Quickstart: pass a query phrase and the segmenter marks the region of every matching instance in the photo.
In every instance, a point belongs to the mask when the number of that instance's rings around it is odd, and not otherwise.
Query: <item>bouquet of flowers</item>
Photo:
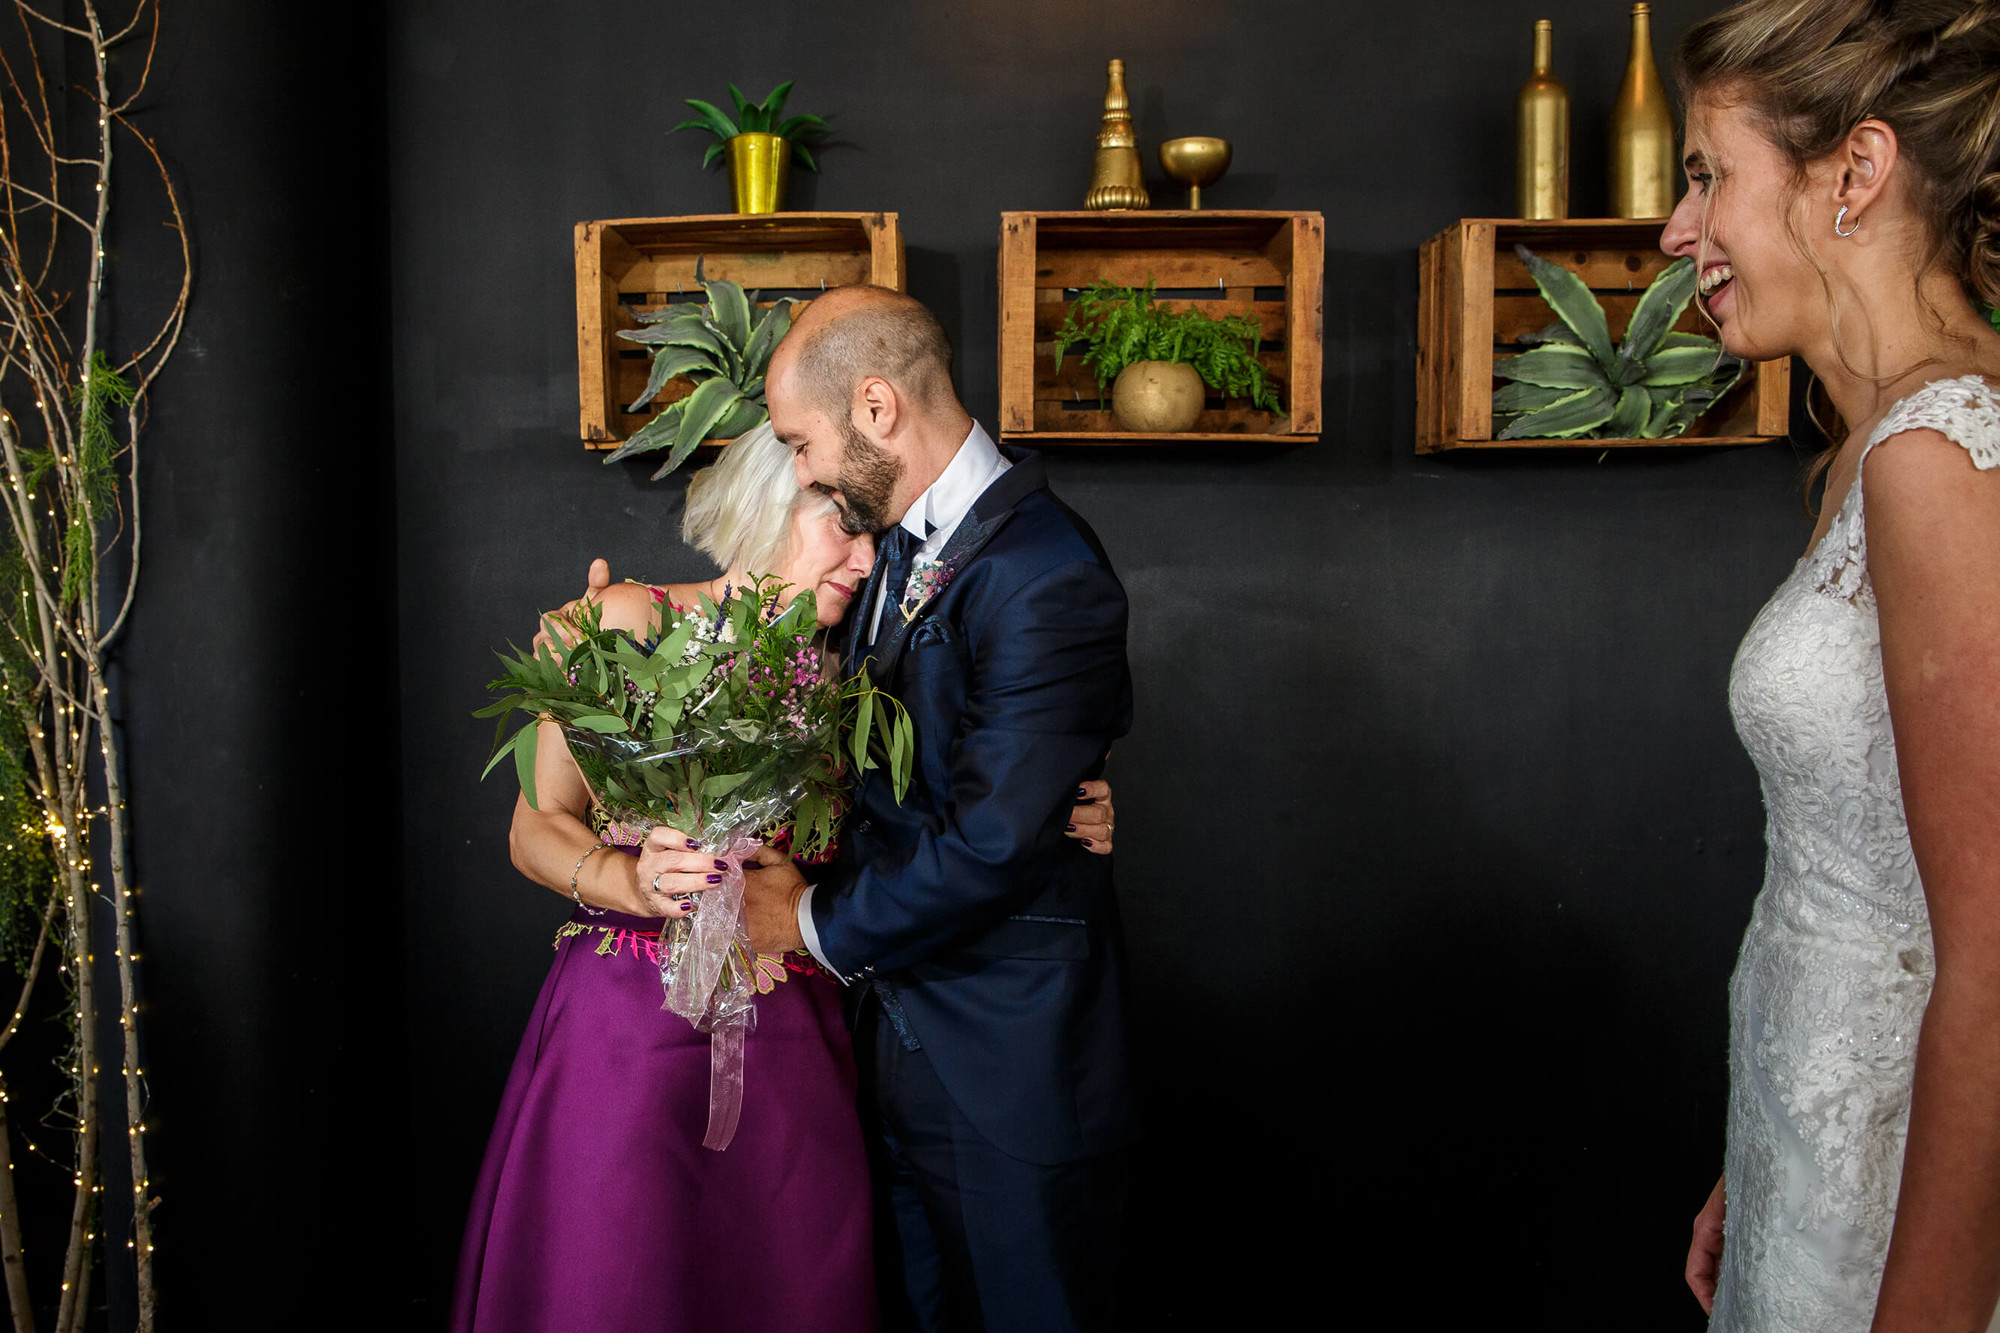
[[[743,865],[764,842],[787,844],[794,855],[810,859],[829,853],[852,775],[886,765],[899,802],[907,790],[914,737],[907,711],[857,673],[842,677],[817,641],[816,605],[810,590],[778,609],[784,585],[769,579],[684,612],[663,605],[660,634],[646,643],[602,626],[598,608],[589,605],[562,631],[573,647],[500,654],[505,673],[489,686],[499,697],[476,715],[500,718],[487,774],[511,752],[527,802],[537,805],[534,775],[540,721],[556,721],[602,814],[636,842],[657,825],[675,828],[729,867],[692,916],[671,919],[662,931],[661,965],[666,1007],[713,1035],[710,1120],[705,1146],[726,1148],[740,1110],[743,1037],[754,1023],[754,963],[742,923]],[[505,740],[508,717],[519,710],[530,719]]]

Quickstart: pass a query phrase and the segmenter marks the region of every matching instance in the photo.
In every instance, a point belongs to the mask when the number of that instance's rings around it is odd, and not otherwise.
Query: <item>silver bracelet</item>
[[[592,915],[604,915],[604,909],[597,908],[583,902],[578,889],[578,878],[584,864],[592,854],[605,849],[610,845],[601,842],[592,846],[579,857],[573,870],[570,885],[571,896],[584,911]]]

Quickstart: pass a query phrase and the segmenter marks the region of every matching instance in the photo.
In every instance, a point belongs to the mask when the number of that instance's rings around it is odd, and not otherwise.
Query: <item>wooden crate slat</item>
[[[705,300],[694,278],[698,260],[707,278],[735,281],[751,289],[789,294],[865,281],[903,291],[906,277],[898,214],[885,212],[748,215],[707,215],[583,222],[574,229],[578,327],[579,434],[592,448],[613,449],[671,401],[691,390],[691,382],[677,377],[656,401],[637,413],[624,410],[642,392],[650,363],[644,349],[615,335],[639,327],[632,313],[674,302]]]
[[[1465,219],[1426,242],[1419,253],[1419,282],[1416,447],[1420,453],[1462,448],[1611,448],[1762,443],[1785,435],[1789,427],[1789,361],[1754,364],[1731,392],[1684,435],[1666,440],[1494,441],[1491,405],[1493,359],[1524,351],[1518,341],[1556,320],[1512,249],[1517,242],[1581,275],[1605,310],[1611,337],[1621,338],[1644,289],[1672,260],[1657,249],[1660,224],[1622,220],[1578,220],[1559,223],[1525,223],[1501,219]],[[1713,334],[1706,320],[1692,305],[1675,324],[1678,330]]]
[[[1191,249],[1180,253],[1154,250],[1093,249],[1068,251],[1040,251],[1034,283],[1042,288],[1081,289],[1101,280],[1138,288],[1151,280],[1160,289],[1216,288],[1220,291],[1230,286],[1283,286],[1287,276],[1263,254]]]
[[[1281,436],[1296,443],[1296,433],[1287,429],[1288,419],[1242,406],[1206,409],[1198,417],[1192,431],[1220,437],[1241,436]],[[1037,430],[1066,435],[1130,434],[1118,424],[1110,409],[1078,409],[1066,406],[1062,400],[1041,399],[1034,403]]]
[[[1319,430],[1323,287],[1324,223],[1318,214],[1271,211],[1145,211],[1126,213],[1004,213],[999,254],[1002,437],[1026,444],[1124,443],[1127,436],[1107,409],[1079,410],[1074,404],[1100,396],[1095,377],[1072,356],[1058,373],[1053,364],[1054,339],[1074,292],[1102,279],[1136,287],[1150,279],[1169,295],[1162,304],[1212,315],[1242,313],[1257,319],[1265,340],[1260,357],[1276,379],[1291,415],[1282,418],[1237,401],[1204,412],[1194,430],[1183,435],[1134,437],[1150,443],[1199,440],[1294,445]],[[1179,293],[1211,290],[1217,298],[1190,298]],[[1284,292],[1282,300],[1271,299],[1270,288]]]

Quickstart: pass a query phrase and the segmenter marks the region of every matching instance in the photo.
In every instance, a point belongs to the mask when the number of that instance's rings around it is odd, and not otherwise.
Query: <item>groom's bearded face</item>
[[[890,528],[896,520],[889,513],[894,491],[904,472],[902,460],[873,443],[862,434],[844,413],[831,414],[843,438],[843,452],[834,489],[838,491],[841,508],[840,526],[850,535],[879,534]]]

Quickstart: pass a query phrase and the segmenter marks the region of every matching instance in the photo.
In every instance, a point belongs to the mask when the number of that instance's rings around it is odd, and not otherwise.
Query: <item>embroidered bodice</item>
[[[1767,872],[1732,980],[1725,1251],[1712,1328],[1737,1333],[1864,1333],[1871,1320],[1895,1209],[1918,1033],[1935,972],[1929,921],[1904,816],[1867,556],[1863,480],[1867,452],[1892,434],[1929,427],[1962,445],[1981,470],[2000,466],[2000,394],[1977,377],[1931,383],[1894,405],[1870,436],[1857,474],[1829,529],[1756,617],[1736,656],[1728,691],[1735,726],[1759,773],[1767,815]]]

